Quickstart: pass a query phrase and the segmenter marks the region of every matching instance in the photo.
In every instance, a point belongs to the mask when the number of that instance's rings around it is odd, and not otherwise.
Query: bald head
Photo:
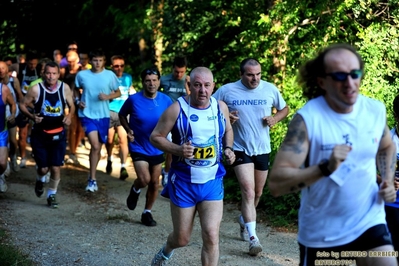
[[[76,61],[76,60],[78,61],[79,60],[79,56],[77,52],[70,50],[72,51],[69,51],[66,55],[67,60],[72,60]]]
[[[190,88],[190,92],[189,96],[190,101],[190,105],[197,108],[206,108],[209,106],[211,94],[213,93],[214,85],[212,72],[208,68],[204,67],[197,67],[192,70],[190,74],[190,83],[189,81]]]
[[[79,56],[77,52],[72,50],[70,50],[66,55],[66,59],[69,66],[69,67],[73,67],[79,63]]]
[[[205,67],[197,67],[193,69],[190,74],[190,80],[194,80],[194,78],[198,75],[208,75],[212,80],[213,82],[213,75],[210,69]]]

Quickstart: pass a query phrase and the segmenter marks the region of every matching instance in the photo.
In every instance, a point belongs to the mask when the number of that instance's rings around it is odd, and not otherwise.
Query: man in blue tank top
[[[233,134],[230,122],[228,118],[229,114],[226,104],[211,97],[214,88],[213,73],[206,67],[197,67],[191,71],[189,84],[190,94],[180,98],[164,112],[150,138],[155,147],[172,154],[172,161],[168,182],[162,193],[163,196],[170,198],[170,203],[173,225],[173,232],[169,234],[166,243],[153,258],[151,265],[164,265],[171,257],[174,250],[188,244],[194,224],[194,220],[197,212],[200,217],[203,241],[203,245],[201,253],[201,260],[204,265],[217,265],[219,257],[219,230],[223,212],[223,178],[226,172],[223,163],[223,155],[226,156],[226,162],[231,165],[236,159],[232,148],[233,142]],[[172,143],[167,137],[170,132],[172,133]]]
[[[298,216],[299,220],[298,239],[300,250],[300,265],[335,265],[343,260],[350,264],[389,266],[397,265],[397,254],[394,250],[385,219],[384,202],[395,202],[396,196],[393,179],[395,174],[396,150],[386,123],[386,111],[383,103],[360,94],[361,79],[364,72],[364,62],[354,47],[347,44],[334,44],[320,51],[316,57],[306,62],[299,70],[299,82],[302,86],[304,95],[310,99],[295,115],[289,126],[287,134],[276,156],[269,178],[269,187],[272,195],[276,196],[301,191],[301,202]],[[381,175],[381,185],[376,182],[376,164]]]

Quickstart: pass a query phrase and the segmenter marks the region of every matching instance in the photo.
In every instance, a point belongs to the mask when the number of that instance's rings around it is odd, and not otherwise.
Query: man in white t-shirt
[[[235,82],[227,84],[218,89],[213,96],[217,99],[225,102],[229,109],[234,135],[234,150],[237,159],[233,165],[236,176],[240,185],[242,198],[241,209],[241,214],[238,219],[240,226],[240,231],[242,240],[249,241],[249,251],[250,255],[256,255],[262,251],[262,247],[256,233],[256,209],[263,191],[267,177],[269,165],[269,154],[271,151],[269,130],[278,122],[286,117],[289,111],[287,105],[276,86],[268,82],[261,80],[261,65],[256,59],[248,58],[241,62],[240,67],[241,79]],[[272,108],[278,109],[276,113],[272,115]]]

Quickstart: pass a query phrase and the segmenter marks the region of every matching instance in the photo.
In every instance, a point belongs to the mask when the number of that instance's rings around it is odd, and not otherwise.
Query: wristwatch
[[[224,152],[226,149],[230,149],[233,153],[234,151],[234,149],[233,148],[229,146],[225,146],[224,148]]]
[[[325,175],[326,177],[331,175],[333,173],[328,169],[329,161],[328,159],[323,159],[318,165],[318,166],[321,171],[324,177]]]

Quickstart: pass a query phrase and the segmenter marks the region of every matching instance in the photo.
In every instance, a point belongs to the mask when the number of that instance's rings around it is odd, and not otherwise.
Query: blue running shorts
[[[215,201],[222,200],[224,196],[223,178],[214,179],[207,182],[203,184],[197,184],[188,182],[177,178],[175,174],[171,168],[168,177],[169,181],[166,186],[162,191],[161,195],[171,200],[173,204],[181,208],[187,208],[192,207],[204,201]]]
[[[95,131],[99,132],[98,133],[99,141],[101,143],[105,143],[107,142],[108,132],[110,122],[110,118],[91,119],[91,118],[84,117],[80,117],[81,123],[83,128],[86,135],[87,136],[90,132]]]

